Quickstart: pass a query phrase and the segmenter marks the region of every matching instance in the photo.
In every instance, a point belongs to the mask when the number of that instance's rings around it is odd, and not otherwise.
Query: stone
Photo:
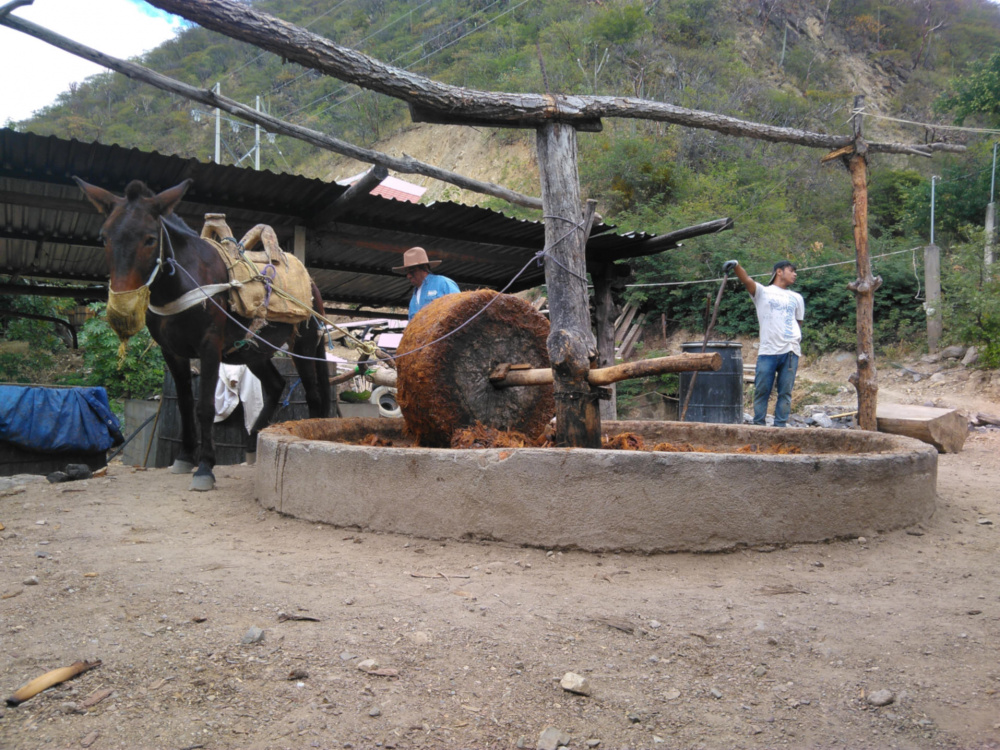
[[[264,639],[264,631],[260,628],[252,625],[241,640],[241,644],[248,645],[262,642]]]
[[[555,727],[548,727],[541,732],[537,745],[535,750],[557,750],[558,747],[569,745],[571,738],[567,733]]]
[[[37,576],[31,576],[26,579],[22,581],[22,584],[26,586],[32,586],[39,585],[39,580]]]
[[[979,356],[977,347],[973,346],[970,346],[961,361],[962,365],[967,366],[967,367],[976,363]]]
[[[940,352],[941,359],[962,359],[967,352],[966,347],[959,345],[954,345],[943,348]]]
[[[895,697],[891,690],[881,689],[868,694],[867,701],[872,706],[880,707],[889,705],[893,703],[895,699]]]
[[[360,671],[370,672],[379,668],[379,663],[374,659],[366,659],[358,663],[357,667]]]
[[[567,672],[563,677],[560,682],[561,687],[566,691],[582,695],[589,696],[592,690],[588,680],[584,677],[573,672]]]
[[[761,664],[754,669],[752,673],[754,677],[760,678],[766,675],[768,671],[766,667]]]
[[[85,464],[68,464],[65,468],[65,472],[71,480],[79,480],[92,478],[93,474],[89,467]]]
[[[816,425],[823,428],[830,428],[834,427],[833,420],[828,415],[823,412],[816,412],[811,415],[811,418]]]
[[[371,717],[376,717],[381,716],[381,711],[378,707],[374,707],[369,710],[368,715]]]

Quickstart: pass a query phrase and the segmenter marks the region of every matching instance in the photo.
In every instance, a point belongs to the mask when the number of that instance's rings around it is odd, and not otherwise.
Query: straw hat
[[[413,247],[404,252],[402,266],[392,268],[393,272],[405,275],[411,268],[423,265],[429,265],[432,270],[440,265],[443,261],[437,260],[432,261],[428,259],[426,252],[423,247]]]

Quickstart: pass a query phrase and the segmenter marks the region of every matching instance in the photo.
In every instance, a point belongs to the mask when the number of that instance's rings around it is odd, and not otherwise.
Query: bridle
[[[178,314],[200,303],[204,304],[207,299],[223,291],[242,286],[240,282],[232,280],[227,282],[207,285],[199,285],[181,295],[176,299],[161,306],[147,304],[147,309],[157,315],[166,316]],[[164,219],[161,215],[159,219],[160,229],[160,251],[158,259],[149,279],[144,286],[148,288],[153,282],[162,266],[169,266],[168,275],[174,275],[176,267],[181,267],[176,259]],[[164,250],[169,247],[169,258]]]

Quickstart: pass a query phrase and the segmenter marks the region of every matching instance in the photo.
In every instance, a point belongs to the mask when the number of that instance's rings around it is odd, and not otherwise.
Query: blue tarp
[[[31,450],[50,452],[61,451],[103,451],[121,442],[120,424],[110,408],[106,390],[102,387],[48,388],[20,386],[0,386],[0,439]]]

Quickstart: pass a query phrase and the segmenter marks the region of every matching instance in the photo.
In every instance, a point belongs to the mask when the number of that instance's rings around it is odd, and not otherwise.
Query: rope
[[[715,283],[720,281],[725,277],[718,277],[714,278],[690,281],[668,282],[633,284],[626,285],[626,288],[651,287],[678,286],[682,286],[707,283]],[[797,268],[796,271],[804,271],[815,270],[840,265],[856,263],[856,259],[853,259],[812,266]],[[913,248],[902,250],[871,256],[872,260],[891,256],[904,253],[914,253],[918,248]],[[751,278],[771,277],[771,272],[757,274],[751,275]]]
[[[852,111],[852,116],[858,114],[867,117],[923,127],[932,130],[947,130],[974,133],[1000,134],[1000,129],[980,128],[973,128],[961,126],[925,123],[866,112],[864,109]]]

